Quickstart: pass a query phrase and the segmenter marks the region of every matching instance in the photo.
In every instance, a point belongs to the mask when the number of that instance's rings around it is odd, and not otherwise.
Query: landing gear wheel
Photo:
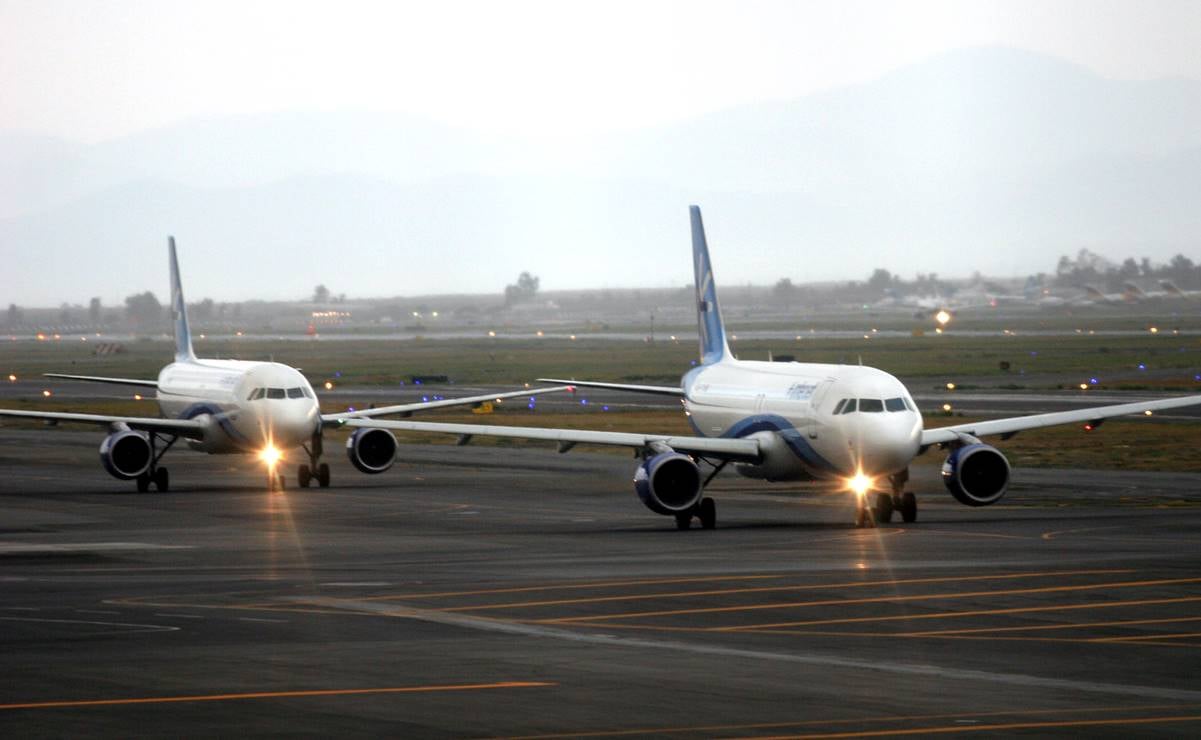
[[[892,495],[885,493],[880,493],[876,495],[875,516],[876,521],[880,523],[887,523],[891,521],[894,509]]]
[[[690,529],[692,517],[693,516],[691,512],[685,513],[676,513],[675,518],[677,529],[682,531]]]
[[[144,493],[149,490],[151,482],[151,476],[147,473],[143,473],[136,478],[136,482],[137,492]]]
[[[716,502],[711,498],[705,497],[700,500],[697,512],[697,516],[701,523],[702,529],[714,529],[716,525]]]
[[[903,522],[908,523],[915,522],[917,517],[917,501],[914,493],[910,492],[906,492],[901,495],[899,508]]]
[[[321,463],[316,470],[316,477],[320,487],[324,488],[328,488],[330,483],[330,469],[327,463]]]
[[[153,481],[156,489],[160,492],[167,492],[169,489],[169,474],[167,469],[163,467],[159,467],[153,474]]]
[[[298,469],[298,483],[300,487],[305,488],[309,487],[312,476],[309,466],[305,464],[301,464]]]

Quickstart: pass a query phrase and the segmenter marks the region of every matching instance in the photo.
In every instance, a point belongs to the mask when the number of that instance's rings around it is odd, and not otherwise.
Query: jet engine
[[[150,468],[153,453],[147,434],[126,429],[109,434],[103,441],[99,449],[100,459],[105,469],[114,477],[124,480],[136,479]]]
[[[634,480],[635,491],[644,505],[654,512],[665,515],[671,515],[692,510],[701,499],[703,488],[700,471],[696,463],[686,455],[671,451],[664,451],[649,458],[639,466],[635,473]]]
[[[358,428],[348,438],[346,447],[349,460],[361,473],[376,474],[386,471],[393,465],[398,447],[395,436],[391,432],[381,429]]]
[[[946,487],[959,502],[974,507],[990,505],[1001,499],[1006,491],[1010,475],[1010,466],[1003,454],[992,446],[977,442],[954,449],[942,466],[942,475]]]

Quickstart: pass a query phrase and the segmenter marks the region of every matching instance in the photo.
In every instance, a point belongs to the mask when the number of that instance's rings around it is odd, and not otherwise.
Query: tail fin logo
[[[196,360],[191,341],[190,333],[178,264],[174,237],[169,237],[169,262],[171,285],[172,319],[176,346],[175,356],[176,362],[190,362]]]
[[[691,205],[690,210],[697,312],[701,362],[705,364],[713,364],[731,357],[727,343],[716,292],[703,224],[699,207]]]

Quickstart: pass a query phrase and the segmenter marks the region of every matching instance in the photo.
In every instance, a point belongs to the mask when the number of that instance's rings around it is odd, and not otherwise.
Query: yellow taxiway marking
[[[540,620],[540,623],[568,623],[578,621],[619,620],[651,617],[772,610],[821,606],[849,606],[858,604],[948,600],[1013,595],[1089,591],[1107,588],[1138,588],[1201,582],[1201,578],[1180,578],[1147,580],[1108,582],[1089,584],[981,591],[882,596],[853,599],[825,599],[812,601],[776,603],[639,612],[559,618]],[[789,626],[793,623],[784,623],[779,626]]]
[[[963,713],[952,713],[917,715],[897,715],[784,722],[666,727],[646,727],[634,729],[589,731],[517,736],[497,737],[492,740],[557,740],[562,738],[611,737],[715,732],[741,730],[781,729],[790,727],[827,726],[906,721],[910,722],[953,719],[962,720],[1008,717],[1033,717],[1049,715],[1067,715],[1084,713],[1094,715],[1121,712],[1188,711],[1196,709],[1195,705],[1147,705],[1124,707],[1093,707]],[[968,729],[979,725],[964,725]]]
[[[1139,725],[1194,722],[1201,721],[1201,715],[1178,715],[1156,717],[1044,721],[982,724],[883,729],[844,732],[770,736],[754,736],[755,740],[831,740],[843,738],[891,737],[900,736],[956,734],[980,732],[994,732],[1039,729],[1134,726]]]
[[[205,702],[262,699],[297,698],[381,694],[422,693],[545,687],[558,686],[556,682],[506,682],[351,689],[338,689],[240,693],[83,700],[67,700],[0,704],[0,710],[8,710],[133,705],[192,702]]]
[[[577,582],[504,588],[424,593],[418,592],[369,597],[363,597],[363,601],[434,598],[515,593],[563,590],[578,590],[621,586],[664,585],[684,583],[765,580],[777,580],[788,577],[788,573],[765,575],[721,576],[627,580],[587,582],[581,583]]]
[[[561,599],[462,606],[443,608],[439,611],[452,612],[523,608],[562,605],[691,597],[797,591],[814,591],[885,586],[1006,580],[1029,578],[1083,575],[1112,575],[1135,572],[1127,569],[1117,570],[1091,570],[1017,573],[1011,574],[967,576],[955,576],[867,581],[840,582],[824,584],[811,584],[674,592],[660,592],[644,594],[630,594],[572,599]]]
[[[1091,642],[1125,642],[1168,641],[1201,637],[1201,633],[1197,632],[1189,633],[1159,634],[1132,636],[1100,638],[1093,638]]]
[[[1201,600],[1201,596],[1196,597],[1185,597],[1102,602],[1086,604],[1067,604],[1031,607],[1020,607],[952,612],[830,619],[728,627],[708,628],[708,631],[755,631],[788,632],[779,628],[790,627],[877,622],[956,618],[974,616],[1080,610],[1131,606],[1154,605],[1197,602]]]
[[[899,637],[914,637],[960,635],[965,635],[979,633],[990,633],[1066,630],[1105,627],[1117,627],[1159,624],[1166,624],[1201,621],[1201,616],[1185,616],[1187,617],[1122,620],[1041,625],[943,630],[894,633]]]

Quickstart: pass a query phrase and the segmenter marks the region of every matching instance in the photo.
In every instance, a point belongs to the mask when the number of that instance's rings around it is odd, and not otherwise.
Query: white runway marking
[[[110,627],[122,627],[133,628],[123,631],[128,634],[143,632],[166,632],[177,631],[181,628],[175,626],[113,622],[85,620],[37,618],[31,617],[0,617],[0,620],[45,623],[92,625]]]
[[[102,551],[174,550],[187,549],[194,549],[194,546],[135,542],[92,542],[88,543],[0,543],[0,555],[9,554],[39,554],[68,553]]]
[[[376,602],[347,600],[324,597],[297,597],[295,601],[350,610],[355,612],[413,619],[479,630],[639,649],[654,649],[720,656],[758,659],[862,670],[869,673],[886,673],[979,681],[1026,687],[1123,695],[1194,702],[1201,701],[1201,691],[1147,686],[1096,682],[898,662],[864,660],[846,657],[799,654],[737,648],[706,644],[581,632],[558,628],[502,621]]]

